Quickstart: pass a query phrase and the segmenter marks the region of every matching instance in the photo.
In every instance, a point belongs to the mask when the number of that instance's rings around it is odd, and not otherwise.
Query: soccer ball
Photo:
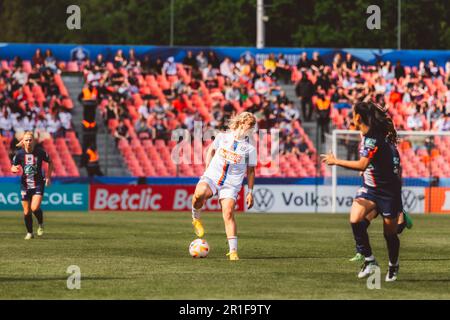
[[[193,241],[192,241],[189,247],[189,251],[190,255],[194,258],[206,258],[209,252],[209,246],[206,240],[202,239],[197,239]]]

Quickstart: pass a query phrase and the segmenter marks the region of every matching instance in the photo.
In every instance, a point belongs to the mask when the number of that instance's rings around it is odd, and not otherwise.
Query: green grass
[[[203,217],[211,252],[207,259],[192,259],[188,253],[189,242],[194,239],[189,213],[80,213],[70,212],[46,213],[46,234],[42,239],[22,240],[25,233],[22,216],[17,212],[0,212],[0,299],[450,299],[450,216],[414,216],[414,228],[401,234],[401,266],[399,280],[394,283],[384,283],[387,261],[387,257],[380,218],[370,226],[372,248],[382,268],[381,290],[368,290],[365,281],[355,278],[360,266],[347,260],[354,255],[354,246],[347,215],[242,214],[238,216],[240,262],[226,261],[227,244],[220,214],[206,212]],[[69,265],[78,265],[82,270],[81,290],[68,290],[66,284],[68,275],[66,271]]]

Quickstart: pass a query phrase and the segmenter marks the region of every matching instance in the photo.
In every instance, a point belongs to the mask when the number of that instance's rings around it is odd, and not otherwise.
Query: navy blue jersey
[[[363,174],[364,186],[373,187],[392,190],[398,190],[401,186],[401,173],[400,156],[395,144],[388,142],[385,137],[369,134],[363,137],[359,152],[361,157],[369,158],[370,162]]]
[[[21,182],[22,186],[25,190],[34,189],[44,184],[44,179],[42,171],[42,161],[50,162],[50,158],[48,154],[42,149],[36,146],[31,153],[27,153],[23,148],[17,151],[13,159],[13,166],[21,165],[23,170],[22,178]]]

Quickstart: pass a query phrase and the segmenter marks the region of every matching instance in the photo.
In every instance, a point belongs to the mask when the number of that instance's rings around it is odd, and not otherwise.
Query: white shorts
[[[202,182],[206,182],[212,191],[214,195],[218,195],[219,199],[223,199],[228,198],[234,199],[236,202],[238,194],[242,186],[237,187],[225,184],[221,186],[217,185],[212,179],[206,176],[201,176],[199,183]]]

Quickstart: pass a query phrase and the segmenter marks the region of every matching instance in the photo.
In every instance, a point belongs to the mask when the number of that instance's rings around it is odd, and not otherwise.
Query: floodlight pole
[[[398,0],[398,13],[397,30],[397,50],[401,50],[401,0]]]
[[[170,46],[173,46],[174,44],[174,0],[171,0],[170,5]]]
[[[257,33],[256,45],[257,49],[264,48],[265,44],[264,37],[265,39],[264,20],[264,0],[257,0],[257,17],[256,21]]]

